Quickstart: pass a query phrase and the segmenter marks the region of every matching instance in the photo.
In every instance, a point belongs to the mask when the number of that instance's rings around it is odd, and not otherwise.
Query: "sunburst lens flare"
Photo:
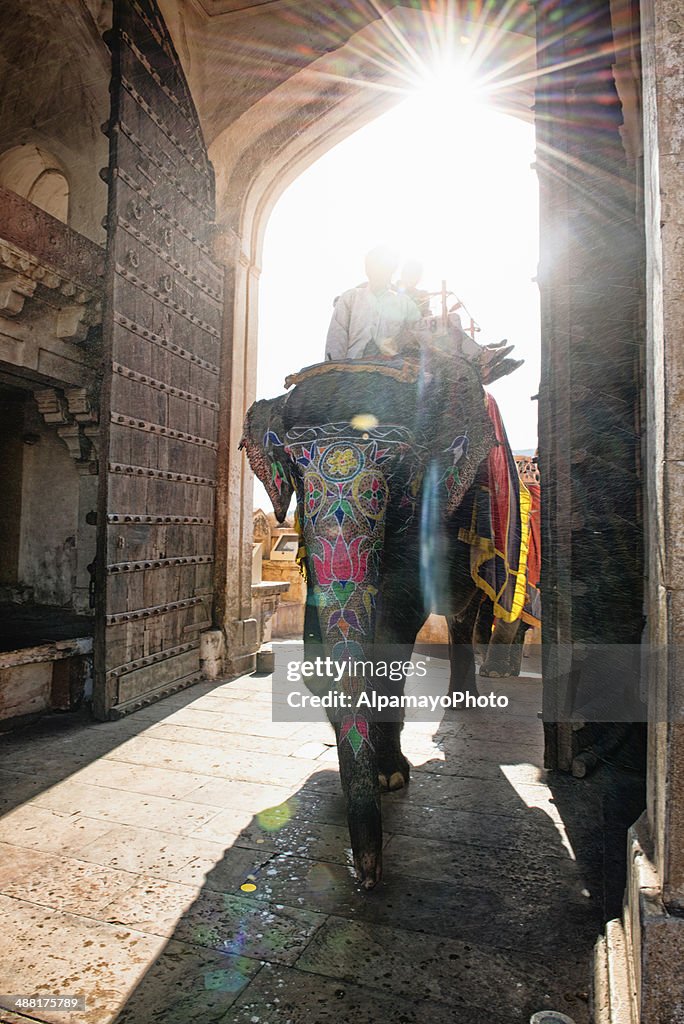
[[[451,61],[445,61],[434,68],[430,73],[420,90],[423,98],[441,107],[451,107],[455,104],[463,105],[475,103],[482,95],[482,91],[473,68],[465,59],[455,59]]]

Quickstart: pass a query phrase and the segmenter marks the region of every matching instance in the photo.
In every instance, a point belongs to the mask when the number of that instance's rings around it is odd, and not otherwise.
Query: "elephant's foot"
[[[401,772],[395,771],[388,777],[381,772],[378,777],[380,788],[385,791],[395,791],[404,788],[408,783],[408,778]]]
[[[520,672],[512,669],[508,670],[487,669],[483,664],[480,669],[479,674],[484,677],[497,679],[502,678],[518,677]]]
[[[361,888],[369,892],[380,883],[382,875],[382,857],[380,853],[365,853],[359,858],[354,858],[354,864]]]
[[[480,695],[478,688],[475,682],[472,681],[460,687],[456,685],[450,685],[448,693],[449,697],[453,697],[454,694],[464,694],[469,697],[477,699]],[[447,714],[450,709],[448,709]]]
[[[382,831],[380,809],[376,806],[362,808],[358,805],[349,813],[349,824],[354,866],[360,886],[365,890],[371,890],[381,881],[382,871]]]
[[[403,788],[408,785],[410,774],[410,766],[408,761],[400,751],[392,759],[388,758],[383,765],[378,774],[378,779],[381,790],[386,791],[395,791]]]

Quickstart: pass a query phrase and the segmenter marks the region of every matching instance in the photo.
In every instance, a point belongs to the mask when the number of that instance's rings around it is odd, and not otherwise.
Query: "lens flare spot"
[[[237,992],[243,987],[250,974],[250,961],[240,957],[231,969],[218,969],[204,973],[204,985],[205,991],[224,992]]]
[[[276,831],[283,827],[292,818],[292,810],[289,805],[288,800],[282,804],[271,808],[266,809],[257,815],[257,821],[260,828],[265,831],[270,832]]]
[[[308,888],[311,893],[321,894],[333,890],[335,885],[335,879],[331,871],[325,864],[321,863],[313,866],[307,877]]]
[[[368,431],[373,429],[378,426],[378,421],[377,417],[369,413],[357,414],[351,419],[350,424],[355,430],[362,431]]]

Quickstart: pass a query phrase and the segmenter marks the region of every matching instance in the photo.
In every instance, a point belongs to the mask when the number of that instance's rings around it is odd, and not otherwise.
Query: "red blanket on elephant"
[[[492,600],[496,616],[510,623],[520,617],[526,598],[526,575],[529,541],[530,493],[520,479],[517,468],[495,400],[487,394],[487,411],[494,427],[499,444],[493,447],[479,471],[474,488],[474,498],[470,512],[470,525],[459,530],[459,538],[471,544],[471,573],[474,581]]]

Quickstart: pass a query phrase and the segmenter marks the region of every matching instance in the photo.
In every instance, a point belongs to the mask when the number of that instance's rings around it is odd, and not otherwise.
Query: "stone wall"
[[[271,625],[271,635],[273,639],[290,638],[302,638],[304,630],[304,619],[307,589],[305,581],[297,563],[265,559],[262,563],[263,579],[269,581],[288,583],[290,588],[281,595]]]
[[[684,987],[681,968],[684,949],[684,726],[680,723],[684,697],[681,645],[684,634],[684,502],[684,358],[682,342],[684,331],[684,274],[681,257],[684,250],[684,198],[681,186],[682,145],[684,141],[684,4],[679,0],[641,0],[642,52],[644,75],[644,178],[646,241],[647,377],[646,388],[647,542],[647,637],[658,654],[650,659],[645,687],[649,697],[648,812],[632,831],[629,854],[630,882],[627,895],[625,923],[635,973],[639,1024],[684,1023]]]
[[[109,115],[109,97],[110,57],[100,37],[100,26],[85,6],[71,0],[3,0],[0,10],[0,62],[3,68],[3,88],[0,94],[0,155],[16,146],[37,146],[54,155],[65,172],[69,187],[69,225],[92,240],[103,243],[105,236],[102,220],[106,213],[107,189],[97,172],[107,164],[108,145],[99,127]]]
[[[541,225],[539,281],[541,298],[542,374],[539,398],[540,472],[544,483],[541,586],[544,627],[544,701],[547,767],[568,770],[583,738],[567,719],[571,677],[581,682],[582,667],[572,644],[640,645],[643,628],[643,542],[639,413],[643,348],[643,231],[640,223],[639,176],[633,153],[640,140],[626,146],[625,129],[632,122],[626,90],[618,91],[615,54],[627,45],[626,27],[612,24],[613,5],[606,0],[585,7],[570,0],[540,0],[537,6],[538,51],[544,74],[538,79],[536,113]]]
[[[30,397],[25,404],[24,419],[24,433],[31,437],[31,443],[23,445],[23,477],[21,505],[22,509],[18,577],[20,587],[29,588],[36,603],[57,606],[71,606],[76,580],[79,476],[66,446],[54,429],[43,422],[35,402]],[[91,553],[94,558],[94,542]]]

